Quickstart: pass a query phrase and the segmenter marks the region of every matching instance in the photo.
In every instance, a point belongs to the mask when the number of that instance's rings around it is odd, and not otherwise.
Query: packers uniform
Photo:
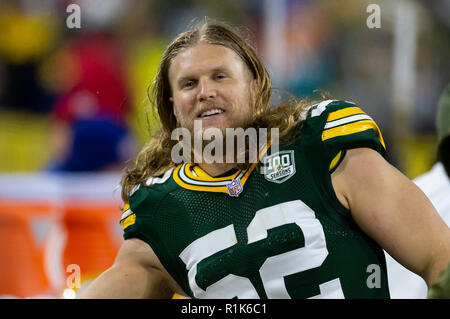
[[[168,272],[190,297],[198,298],[389,298],[385,259],[382,249],[357,226],[348,210],[341,205],[333,189],[330,175],[344,158],[347,148],[369,147],[384,155],[385,147],[381,133],[375,122],[357,106],[349,102],[328,100],[310,108],[301,128],[301,136],[288,145],[280,145],[278,149],[267,147],[261,152],[261,160],[245,171],[234,170],[213,178],[192,163],[185,163],[156,178],[152,178],[134,188],[129,197],[129,204],[124,210],[121,221],[125,239],[138,238],[148,243]]]

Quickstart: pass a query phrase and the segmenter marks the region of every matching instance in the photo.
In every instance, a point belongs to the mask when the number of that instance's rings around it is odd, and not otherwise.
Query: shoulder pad
[[[149,214],[149,204],[152,207],[158,203],[173,187],[168,185],[172,175],[173,169],[171,169],[161,176],[149,178],[146,182],[138,184],[134,187],[131,190],[128,197],[129,203],[126,204],[122,212],[122,215],[120,223],[124,229],[134,223],[136,219],[136,213],[144,201],[146,202],[145,206],[145,214]]]
[[[342,150],[348,143],[347,147],[356,146],[364,146],[364,140],[370,139],[366,133],[374,135],[374,137],[382,147],[383,151],[385,150],[385,144],[380,129],[373,119],[358,106],[352,102],[336,100],[328,100],[312,106],[307,118],[315,121],[321,133],[321,141],[328,143],[334,143],[343,144]]]

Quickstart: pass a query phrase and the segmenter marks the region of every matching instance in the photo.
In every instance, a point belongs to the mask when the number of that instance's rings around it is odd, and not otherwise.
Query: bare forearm
[[[82,288],[78,297],[81,299],[124,299],[129,298],[133,299],[140,298],[170,298],[172,294],[162,283],[158,278],[157,271],[159,270],[150,271],[147,269],[140,267],[113,266],[102,274],[95,280],[85,288]]]

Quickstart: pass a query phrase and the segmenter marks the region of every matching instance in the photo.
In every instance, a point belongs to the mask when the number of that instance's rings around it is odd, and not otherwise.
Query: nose
[[[199,91],[198,92],[198,99],[200,102],[215,98],[217,94],[216,89],[213,83],[204,77],[203,79],[200,79],[198,87]]]

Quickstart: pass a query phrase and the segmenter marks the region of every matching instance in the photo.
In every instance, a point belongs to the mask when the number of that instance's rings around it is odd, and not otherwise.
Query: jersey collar
[[[198,166],[192,163],[183,163],[176,167],[173,172],[173,178],[176,183],[183,188],[195,191],[220,192],[221,193],[230,194],[227,185],[238,179],[239,180],[243,188],[250,175],[266,153],[270,146],[270,142],[262,147],[258,157],[258,162],[254,163],[246,170],[239,170],[226,176],[216,177],[212,177],[204,171]]]

